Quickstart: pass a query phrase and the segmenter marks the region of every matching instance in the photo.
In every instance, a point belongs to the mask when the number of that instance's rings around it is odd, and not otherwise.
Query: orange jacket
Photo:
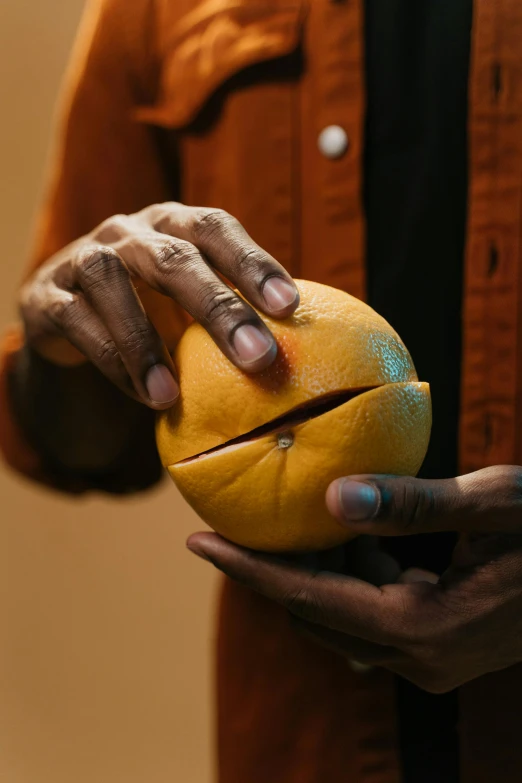
[[[68,77],[60,132],[31,267],[114,213],[128,213],[175,196],[189,204],[224,208],[236,216],[253,237],[297,276],[331,284],[364,298],[364,225],[361,198],[364,93],[363,88],[362,0],[259,0],[96,0],[87,12]],[[342,660],[295,637],[282,610],[232,584],[226,584],[221,606],[218,658],[220,779],[225,783],[336,783],[342,781],[399,783],[392,677],[383,670],[357,675]],[[464,304],[464,343],[460,461],[462,473],[497,463],[522,463],[522,258],[522,4],[517,0],[475,0],[470,96],[470,197]],[[462,783],[519,783],[522,779],[522,666],[483,678],[461,688]],[[0,390],[0,444],[10,465],[37,479],[46,480],[37,455],[25,444],[10,414],[6,380],[20,337],[15,329],[5,341]],[[321,129],[341,124],[350,138],[347,154],[335,160],[323,157],[316,143]],[[152,296],[149,303],[164,335],[174,343],[185,319]],[[300,52],[306,52],[306,71],[299,77]]]

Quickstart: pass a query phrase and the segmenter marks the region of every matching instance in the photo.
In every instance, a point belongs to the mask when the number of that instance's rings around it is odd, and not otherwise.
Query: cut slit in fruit
[[[380,387],[378,385],[330,393],[306,402],[281,416],[244,434],[205,451],[180,461],[178,465],[191,462],[221,450],[228,449],[270,434],[283,434],[288,437],[291,428],[311,419],[316,418],[334,409],[363,394]],[[286,443],[279,448],[289,448],[291,443]]]

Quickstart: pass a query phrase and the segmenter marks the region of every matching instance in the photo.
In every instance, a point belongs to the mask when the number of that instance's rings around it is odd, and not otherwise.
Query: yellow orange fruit
[[[321,550],[346,542],[351,536],[327,511],[324,497],[329,483],[340,476],[370,473],[416,475],[424,459],[431,429],[431,404],[428,384],[420,383],[408,351],[391,326],[366,304],[337,289],[306,281],[296,281],[302,298],[295,315],[281,322],[262,316],[278,342],[278,355],[273,365],[258,375],[249,375],[239,370],[224,356],[202,326],[193,323],[183,335],[176,352],[182,398],[176,407],[158,416],[157,443],[162,462],[187,501],[207,524],[226,538],[241,545],[267,552]]]

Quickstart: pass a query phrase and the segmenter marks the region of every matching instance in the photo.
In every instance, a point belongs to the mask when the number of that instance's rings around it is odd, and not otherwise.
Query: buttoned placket
[[[521,68],[506,59],[505,52],[515,50],[517,37],[522,33],[522,14],[518,5],[510,0],[500,0],[494,3],[477,2],[475,14],[475,44],[472,58],[476,66],[472,75],[470,111],[469,227],[464,294],[464,324],[461,435],[461,470],[465,472],[489,465],[520,461],[520,407],[522,359],[520,348],[522,292],[520,229],[522,190],[522,159],[519,140],[522,134],[522,101]]]

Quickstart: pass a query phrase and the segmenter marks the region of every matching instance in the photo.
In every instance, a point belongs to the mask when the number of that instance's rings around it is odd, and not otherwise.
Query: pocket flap
[[[265,4],[255,0],[207,0],[178,21],[167,41],[162,67],[158,100],[153,106],[139,107],[135,114],[137,121],[173,128],[185,126],[193,120],[200,109],[219,85],[239,71],[251,65],[289,54],[298,47],[301,35],[303,0],[268,0]]]

